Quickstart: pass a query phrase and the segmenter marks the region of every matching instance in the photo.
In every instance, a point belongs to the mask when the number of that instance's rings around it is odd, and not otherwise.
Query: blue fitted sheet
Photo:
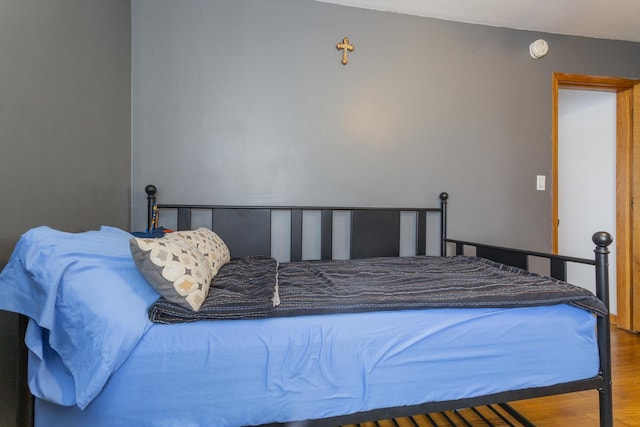
[[[36,426],[237,426],[320,418],[374,409],[464,398],[518,389],[556,384],[596,376],[599,363],[595,333],[595,317],[586,311],[567,305],[503,309],[438,309],[311,316],[256,320],[206,321],[187,324],[151,326],[125,362],[109,379],[100,394],[83,410],[75,406],[59,406],[40,399],[36,405]]]

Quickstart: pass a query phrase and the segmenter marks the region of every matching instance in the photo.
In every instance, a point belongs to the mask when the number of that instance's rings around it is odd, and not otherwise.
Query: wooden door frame
[[[560,73],[553,73],[552,82],[552,196],[552,251],[558,253],[558,89],[572,89],[614,92],[617,94],[616,109],[617,130],[616,143],[616,235],[615,235],[617,263],[616,267],[617,311],[615,320],[619,327],[627,329],[639,329],[640,325],[633,324],[640,321],[640,300],[634,304],[632,287],[634,242],[632,238],[632,201],[638,194],[640,181],[633,185],[633,169],[640,171],[640,160],[638,150],[633,150],[634,140],[633,120],[634,102],[639,103],[637,94],[633,96],[634,92],[633,88],[640,81],[633,79]],[[640,129],[635,129],[637,144]],[[638,247],[635,253],[640,254],[640,243],[635,243]],[[598,173],[597,165],[594,165],[594,174]],[[634,161],[634,151],[637,157]]]

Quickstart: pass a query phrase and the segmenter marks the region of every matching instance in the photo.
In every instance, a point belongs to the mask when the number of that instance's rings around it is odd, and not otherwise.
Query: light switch
[[[537,175],[536,185],[536,189],[539,191],[543,191],[545,190],[546,178],[544,175]]]

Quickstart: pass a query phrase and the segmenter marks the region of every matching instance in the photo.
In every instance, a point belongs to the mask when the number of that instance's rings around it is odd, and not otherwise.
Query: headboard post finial
[[[603,252],[609,253],[609,250],[606,248],[614,241],[610,233],[602,231],[593,234],[592,239],[593,243],[597,245],[596,251],[598,252],[605,253]]]
[[[609,246],[614,240],[609,232],[600,231],[593,234],[592,239],[593,242],[596,246],[594,250],[595,254],[596,268],[596,291],[597,297],[603,301],[609,309],[609,280],[608,273],[609,267],[608,254],[610,253]]]
[[[441,192],[439,196],[441,203],[441,216],[440,214],[441,220],[441,241],[440,256],[446,256],[446,250],[447,228],[447,206],[449,195],[447,192]]]
[[[147,195],[147,234],[151,231],[154,221],[154,207],[156,203],[156,195],[157,189],[155,185],[150,184],[145,187],[145,191]]]

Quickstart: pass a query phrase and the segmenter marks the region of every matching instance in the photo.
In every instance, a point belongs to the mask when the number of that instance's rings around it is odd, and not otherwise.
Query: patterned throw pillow
[[[183,239],[195,246],[202,255],[209,261],[212,272],[212,277],[214,277],[222,266],[229,262],[230,258],[230,253],[228,247],[218,235],[208,228],[201,227],[196,230],[186,231],[181,231],[168,234],[174,237]]]
[[[225,243],[212,230],[201,228],[197,230],[170,233],[161,238],[131,238],[130,243],[131,252],[138,269],[156,291],[166,299],[183,307],[196,311],[200,308],[208,292],[211,281],[221,267],[230,260],[229,251]]]

